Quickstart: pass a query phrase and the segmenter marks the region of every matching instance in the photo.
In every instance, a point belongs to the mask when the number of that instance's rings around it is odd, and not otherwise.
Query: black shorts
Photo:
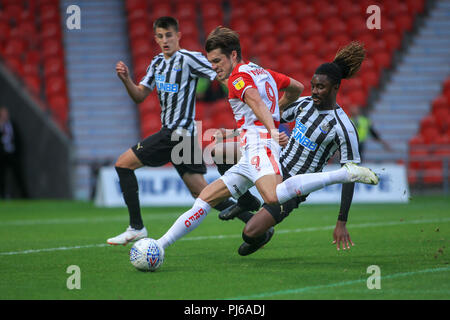
[[[163,127],[160,131],[146,138],[131,148],[137,157],[145,166],[154,167],[159,167],[171,162],[181,177],[187,172],[192,173],[206,174],[206,167],[202,155],[202,151],[199,146],[197,136],[180,136],[173,132],[173,130]]]

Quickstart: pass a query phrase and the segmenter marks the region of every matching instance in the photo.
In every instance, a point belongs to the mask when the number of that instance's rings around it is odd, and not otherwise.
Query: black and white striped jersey
[[[292,176],[305,173],[320,172],[337,150],[340,150],[340,163],[353,162],[360,163],[360,157],[358,145],[358,135],[355,127],[344,111],[339,106],[334,110],[330,110],[320,111],[314,107],[312,97],[302,97],[286,108],[282,114],[281,118],[282,122],[291,122],[295,120],[295,126],[292,132],[288,143],[281,152],[280,161],[286,172]]]
[[[198,78],[208,78],[212,80],[216,77],[216,73],[212,69],[211,65],[204,55],[199,52],[189,51],[184,49],[180,49],[172,55],[171,59],[165,59],[162,53],[155,56],[147,69],[147,73],[140,83],[152,90],[156,87],[161,108],[161,120],[162,126],[171,129],[185,128],[191,134],[195,134],[195,95]]]

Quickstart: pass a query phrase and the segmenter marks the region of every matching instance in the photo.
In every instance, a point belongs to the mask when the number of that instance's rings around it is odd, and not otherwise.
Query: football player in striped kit
[[[378,177],[367,168],[347,164],[341,169],[325,173],[316,173],[293,176],[282,182],[282,174],[279,161],[280,146],[285,138],[279,133],[276,125],[280,118],[280,110],[297,100],[303,89],[303,85],[295,80],[286,76],[260,67],[252,63],[243,63],[238,35],[232,30],[218,26],[208,37],[205,45],[207,56],[218,76],[219,80],[228,79],[229,101],[239,128],[241,157],[237,164],[225,172],[223,176],[204,188],[191,209],[182,214],[162,237],[157,240],[160,246],[165,249],[179,239],[199,226],[213,206],[231,195],[237,198],[254,185],[267,205],[279,207],[299,195],[305,195],[331,184],[358,182],[370,184],[378,184]],[[257,213],[245,226],[252,226],[253,221],[262,233],[249,236],[244,229],[243,236],[246,245],[251,246],[244,251],[256,249],[271,239],[275,222],[271,214],[264,210]],[[278,102],[278,94],[282,89],[285,93]]]
[[[161,119],[162,127],[160,131],[146,138],[135,145],[122,154],[115,163],[115,167],[125,202],[127,206],[130,218],[129,226],[126,231],[114,237],[107,239],[107,243],[114,245],[122,245],[147,237],[147,231],[143,223],[141,215],[138,192],[138,185],[134,170],[144,166],[158,167],[171,162],[195,199],[207,183],[203,176],[206,172],[206,168],[198,142],[195,121],[195,93],[198,80],[201,77],[213,80],[217,76],[210,63],[201,53],[186,50],[181,48],[179,43],[181,36],[177,20],[172,17],[161,17],[155,21],[153,27],[155,35],[155,40],[161,49],[161,53],[155,56],[152,60],[143,79],[136,85],[131,78],[127,67],[121,60],[117,63],[116,70],[131,98],[137,103],[141,102],[156,88],[161,108]],[[182,150],[181,159],[173,160],[172,151],[179,142],[189,146],[190,150]],[[217,204],[215,208],[220,211],[234,204],[234,200],[226,199],[222,202]],[[185,156],[186,151],[191,155]]]
[[[361,163],[358,145],[358,134],[356,128],[342,109],[336,102],[336,97],[342,79],[349,79],[357,73],[365,56],[365,50],[360,43],[352,42],[338,52],[333,62],[323,64],[317,68],[311,82],[312,95],[308,97],[302,97],[286,108],[282,114],[282,122],[296,122],[288,142],[281,152],[280,161],[282,167],[284,180],[297,175],[302,175],[320,172],[336,151],[340,151],[340,162],[344,165],[348,163]],[[253,243],[244,242],[238,250],[239,254],[244,255],[251,254],[271,239],[264,236],[266,231],[271,227],[281,222],[294,209],[302,202],[306,200],[307,194],[303,194],[288,201],[281,206],[277,204],[264,204],[262,209],[253,218],[249,219],[244,230],[244,239],[248,238],[261,239]],[[346,228],[346,223],[354,192],[354,183],[345,183],[342,188],[341,203],[339,214],[333,236],[337,249],[349,249],[353,243]],[[223,212],[219,217],[224,220],[228,220],[240,215],[239,201],[229,212]],[[215,156],[222,157],[224,152],[234,152],[234,147],[217,144],[218,151]]]

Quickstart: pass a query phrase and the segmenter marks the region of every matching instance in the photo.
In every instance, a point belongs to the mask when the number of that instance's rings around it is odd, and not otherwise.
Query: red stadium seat
[[[260,20],[255,20],[252,24],[253,30],[252,35],[253,33],[254,37],[259,38],[274,34],[275,30],[276,30],[275,27],[272,22],[269,21],[265,19],[258,19]]]
[[[449,106],[449,103],[447,99],[444,95],[441,95],[439,96],[433,100],[432,105],[432,109],[433,113],[437,111],[438,109],[442,109],[447,110]]]
[[[48,22],[55,22],[59,21],[59,7],[54,5],[48,4],[40,7],[40,19],[41,23]]]
[[[275,37],[273,36],[266,36],[268,37],[263,37],[252,46],[250,53],[253,56],[258,56],[264,54],[268,54],[270,55],[274,53],[273,50],[277,45],[278,43]]]
[[[347,26],[345,22],[344,22],[338,17],[335,16],[330,18],[325,21],[324,31],[328,38],[330,39],[334,38],[334,36],[342,34],[345,34],[347,30]]]
[[[198,27],[195,20],[187,19],[183,19],[185,20],[179,20],[180,30],[182,31],[182,35],[190,37],[198,37]],[[207,20],[205,21],[209,21],[211,20]]]
[[[41,80],[39,76],[33,75],[25,75],[24,77],[24,81],[27,86],[31,92],[33,94],[37,96],[40,94],[41,88]]]
[[[365,91],[367,93],[370,88],[378,86],[379,82],[379,78],[377,73],[374,71],[370,71],[370,70],[363,73],[360,70],[360,76],[362,80],[362,84]]]
[[[339,12],[338,8],[331,3],[326,1],[322,1],[322,3],[319,1],[314,1],[313,3],[315,8],[316,14],[321,21],[325,22],[331,18],[336,17],[337,17]]]
[[[292,35],[296,35],[300,32],[299,27],[297,23],[293,18],[289,16],[285,18],[277,21],[273,20],[275,24],[275,28],[277,31],[278,35],[280,38],[284,38]]]
[[[353,17],[357,17],[361,16],[359,6],[355,5],[351,0],[338,0],[340,1],[336,1],[336,8],[338,9],[338,13],[341,18],[345,21],[347,19],[352,19]]]
[[[17,4],[18,3],[13,3],[6,5],[3,9],[6,17],[8,17],[8,19],[16,21],[16,22],[20,20],[20,16],[23,10],[24,10],[22,6]]]
[[[147,11],[148,7],[148,5],[147,1],[137,0],[126,0],[125,2],[125,6],[128,13],[129,13],[136,10],[142,10]]]
[[[412,15],[419,14],[417,13],[422,13],[424,9],[424,5],[425,1],[423,0],[406,0],[407,6],[408,4],[409,13]]]
[[[349,92],[348,96],[353,105],[354,104],[364,107],[365,105],[366,107],[367,100],[367,96],[364,92],[363,90],[358,90],[360,91]]]
[[[221,22],[214,19],[210,19],[208,20],[204,20],[203,23],[203,30],[205,31],[205,35],[209,35],[210,32],[214,30],[214,29],[220,25],[224,25]]]
[[[215,19],[219,21],[223,21],[223,9],[220,2],[201,2],[200,4],[202,16],[205,19]]]
[[[45,59],[43,67],[44,71],[43,73],[45,78],[47,78],[54,75],[64,75],[64,63],[61,57],[57,56],[52,56],[54,57],[49,57]]]
[[[410,31],[411,31],[413,26],[413,22],[412,18],[409,14],[405,14],[403,15],[397,16],[393,19],[395,19],[395,24],[399,32]]]
[[[448,77],[445,81],[443,85],[443,89],[444,93],[449,92],[450,90],[450,77]]]
[[[128,27],[128,31],[130,39],[132,39],[136,37],[145,37],[147,40],[150,39],[151,29],[147,19],[137,19],[130,23]]]
[[[399,15],[408,14],[409,14],[409,9],[407,4],[403,2],[395,1],[387,1],[383,3],[384,7],[384,12],[390,17],[394,17]]]
[[[377,68],[378,69],[390,67],[391,61],[391,55],[386,52],[378,52],[373,55],[373,59]]]
[[[15,38],[12,38],[7,41],[4,48],[3,52],[5,55],[18,56],[25,52],[26,48],[26,44],[23,40]]]
[[[47,99],[48,99],[52,96],[58,94],[66,94],[66,86],[64,77],[57,75],[59,76],[52,76],[46,79],[45,80],[45,90]]]
[[[291,15],[291,16],[299,22],[300,22],[306,18],[310,17],[315,15],[315,9],[311,6],[301,1],[290,1],[289,3],[289,7]]]
[[[50,38],[42,40],[41,45],[42,50],[41,52],[44,59],[47,57],[55,55],[62,55],[63,50],[62,47],[61,41],[56,39]]]
[[[395,32],[389,32],[391,33],[384,34],[383,37],[386,47],[391,53],[395,50],[399,49],[401,45],[401,42],[402,38],[400,34]]]
[[[280,55],[278,57],[278,70],[274,70],[283,73],[287,75],[291,75],[296,74],[302,72],[303,68],[303,65],[300,59],[291,54],[287,53],[286,54]]]
[[[323,27],[321,23],[316,20],[317,19],[310,17],[312,18],[305,18],[304,20],[300,21],[300,24],[299,29],[302,34],[302,36],[308,38],[313,36],[322,34],[323,30]]]
[[[22,64],[23,68],[23,72],[24,76],[34,76],[39,77],[40,75],[40,65],[36,64],[32,64],[27,62],[23,63]]]
[[[347,34],[353,38],[357,37],[362,34],[366,33],[368,31],[367,27],[366,22],[361,16],[357,15],[354,15],[349,17],[347,23],[346,21],[347,29]]]
[[[197,16],[197,11],[195,2],[184,1],[180,1],[176,3],[176,5],[175,16],[180,20],[184,20],[189,19],[195,21]]]
[[[172,14],[172,10],[171,6],[169,2],[152,2],[152,3],[149,8],[151,15],[151,20],[152,24],[157,18],[164,16],[171,16]]]
[[[133,22],[137,21],[141,21],[143,20],[148,21],[149,17],[148,16],[147,10],[142,8],[137,8],[135,9],[127,12],[128,25],[129,24],[130,26]]]
[[[150,56],[152,51],[152,46],[150,41],[151,40],[144,36],[139,36],[141,37],[136,37],[131,39],[131,45],[133,57],[136,57],[142,55]]]
[[[42,23],[40,33],[40,35],[42,39],[49,38],[57,37],[61,37],[61,27],[58,23],[50,21],[48,22]]]

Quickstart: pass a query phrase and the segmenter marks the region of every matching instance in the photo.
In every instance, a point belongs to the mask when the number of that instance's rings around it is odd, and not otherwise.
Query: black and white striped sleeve
[[[143,85],[151,90],[153,90],[154,89],[156,84],[155,77],[155,67],[160,59],[159,59],[157,55],[151,62],[146,71],[146,74],[140,82],[141,85]]]
[[[361,161],[359,151],[359,140],[358,135],[356,129],[351,121],[342,109],[335,110],[335,115],[337,122],[337,139],[339,143],[340,157],[340,162],[345,163],[349,162],[360,163]]]
[[[296,101],[286,107],[282,112],[280,122],[282,123],[286,123],[295,121],[297,117],[302,111],[304,106],[308,104],[310,101],[309,97],[301,97]]]
[[[215,79],[217,74],[212,68],[210,63],[204,55],[199,52],[196,52],[184,50],[180,50],[180,53],[187,58],[186,60],[190,68],[190,71],[193,77],[202,78],[206,78],[211,80]]]

